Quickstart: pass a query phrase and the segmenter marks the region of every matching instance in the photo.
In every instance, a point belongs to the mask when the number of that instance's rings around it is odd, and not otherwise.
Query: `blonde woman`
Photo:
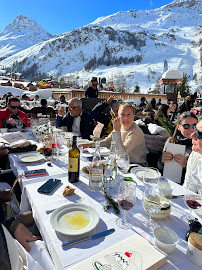
[[[118,112],[118,116],[113,121],[113,130],[111,134],[106,138],[100,142],[100,146],[110,148],[112,139],[116,144],[116,150],[118,151],[122,150],[129,155],[130,159],[130,163],[137,163],[143,165],[147,165],[146,158],[146,148],[145,144],[144,135],[141,129],[137,126],[133,120],[135,115],[133,106],[127,103],[120,106]],[[87,146],[93,146],[91,144]]]

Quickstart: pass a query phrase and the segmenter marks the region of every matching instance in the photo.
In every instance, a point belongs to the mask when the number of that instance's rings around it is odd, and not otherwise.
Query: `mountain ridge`
[[[119,76],[125,77],[125,84],[127,84],[127,91],[133,91],[135,85],[140,85],[142,91],[147,91],[147,89],[153,87],[163,72],[163,60],[167,60],[171,69],[180,69],[190,76],[191,89],[201,89],[202,75],[201,69],[202,63],[201,34],[202,30],[201,23],[201,1],[197,0],[186,0],[184,1],[175,1],[158,9],[147,11],[136,11],[132,10],[124,12],[119,12],[105,17],[99,18],[93,22],[85,26],[80,27],[72,31],[56,35],[45,41],[42,41],[15,54],[2,60],[0,65],[8,67],[17,62],[14,66],[18,71],[23,72],[23,70],[27,77],[31,73],[44,72],[50,76],[58,77],[67,76],[77,76],[81,79],[83,75],[83,66],[86,70],[86,81],[93,75],[98,76],[106,76],[108,81],[117,81],[116,77],[118,73],[123,73]]]

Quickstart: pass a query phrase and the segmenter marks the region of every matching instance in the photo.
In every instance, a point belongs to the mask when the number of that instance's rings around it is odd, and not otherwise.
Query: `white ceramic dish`
[[[141,181],[143,180],[143,178],[145,171],[149,168],[145,167],[135,167],[131,169],[131,173],[133,173],[137,178],[138,179]],[[160,171],[159,173],[159,177],[161,177]],[[152,176],[151,174],[151,178],[152,180]]]
[[[172,252],[175,248],[179,240],[178,235],[172,230],[166,227],[156,227],[154,230],[154,239],[156,246],[160,248],[163,251],[168,254]]]
[[[31,163],[40,161],[45,159],[43,155],[36,153],[26,153],[28,154],[23,154],[18,156],[19,161],[26,163]]]
[[[99,216],[96,210],[93,208],[87,205],[74,203],[75,204],[69,204],[61,207],[54,211],[51,216],[50,221],[52,227],[57,231],[63,234],[70,235],[80,235],[88,232],[94,229],[97,225],[99,221]]]
[[[100,154],[103,155],[107,155],[111,152],[110,151],[108,148],[104,147],[100,147]],[[92,154],[93,155],[95,151],[95,148],[87,148],[88,152]]]
[[[163,196],[167,197],[171,197],[172,195],[172,193],[174,189],[174,185],[171,184],[167,182],[159,182],[158,186]]]

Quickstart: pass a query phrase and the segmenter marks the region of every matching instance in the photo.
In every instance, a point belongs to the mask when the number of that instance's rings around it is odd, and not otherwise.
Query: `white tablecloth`
[[[144,189],[143,183],[135,178],[134,174],[127,174],[135,179],[138,185],[136,205],[128,212],[128,218],[133,226],[132,229],[126,230],[120,229],[116,224],[117,217],[112,210],[108,212],[104,212],[103,207],[105,200],[104,195],[100,192],[94,192],[89,190],[88,185],[88,179],[81,174],[79,182],[73,185],[68,182],[67,169],[67,164],[63,162],[63,168],[61,171],[61,166],[57,168],[54,167],[52,172],[47,176],[43,176],[36,178],[22,179],[21,185],[23,188],[24,199],[22,203],[24,212],[28,206],[28,201],[32,209],[34,218],[45,243],[56,266],[56,269],[68,269],[73,265],[85,259],[122,240],[137,232],[147,238],[150,242],[154,243],[153,235],[142,231],[141,223],[147,216],[142,206],[142,193]],[[50,214],[46,214],[46,210],[54,209],[69,203],[80,203],[90,205],[99,213],[100,219],[98,226],[89,234],[103,231],[111,228],[115,228],[115,233],[106,237],[95,240],[91,240],[74,245],[63,251],[61,243],[65,241],[74,239],[77,237],[68,236],[58,233],[50,226]],[[180,240],[176,248],[173,253],[167,256],[168,263],[161,267],[162,270],[179,269],[201,269],[190,262],[186,256],[187,243],[185,240],[185,234],[189,229],[188,225],[182,222],[181,217],[189,211],[185,205],[183,198],[171,199],[171,204],[172,210],[170,216],[162,220],[154,220],[153,222],[158,226],[165,226],[171,228],[177,233]],[[37,193],[37,188],[51,177],[62,179],[62,184],[57,187],[51,194],[46,195]],[[63,197],[62,192],[66,185],[70,185],[76,187],[76,195],[67,198]],[[18,163],[13,153],[10,157],[12,166],[16,167],[16,173],[22,165]],[[175,195],[184,194],[184,188],[174,183],[176,187],[173,193]],[[88,162],[81,159],[81,168]],[[28,168],[33,170],[35,165],[30,164]],[[38,164],[37,168],[42,168],[45,164]],[[49,167],[45,168],[50,172]]]

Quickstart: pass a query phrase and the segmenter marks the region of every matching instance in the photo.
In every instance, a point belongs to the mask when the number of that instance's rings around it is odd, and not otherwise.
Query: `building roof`
[[[183,72],[179,70],[168,70],[163,74],[161,79],[165,79],[170,80],[168,79],[175,80],[182,80],[183,78]]]

